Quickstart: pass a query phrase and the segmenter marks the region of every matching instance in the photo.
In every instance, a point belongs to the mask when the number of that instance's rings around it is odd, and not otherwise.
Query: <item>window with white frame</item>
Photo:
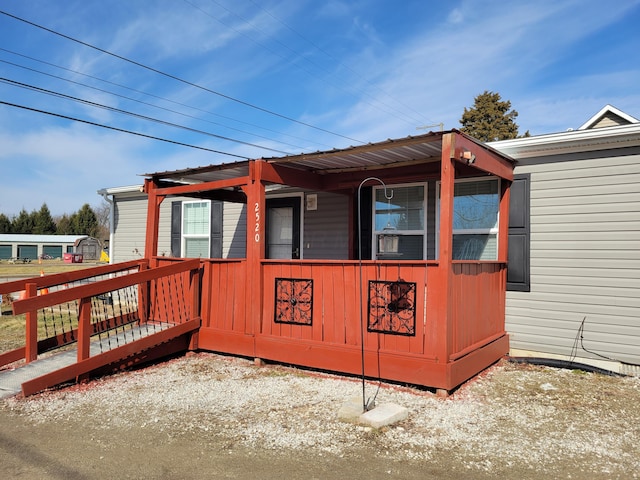
[[[384,187],[374,187],[373,250],[375,256],[380,259],[391,258],[398,258],[410,260],[426,258],[426,183],[401,185],[387,186],[387,195],[392,197],[387,200]]]
[[[208,258],[210,255],[210,201],[196,201],[194,202],[183,202],[182,205],[183,210],[182,215],[182,248],[183,256],[189,258]]]
[[[454,185],[453,240],[453,247],[452,256],[454,260],[497,260],[498,221],[499,207],[499,181],[496,177],[486,179],[465,179],[457,180]]]

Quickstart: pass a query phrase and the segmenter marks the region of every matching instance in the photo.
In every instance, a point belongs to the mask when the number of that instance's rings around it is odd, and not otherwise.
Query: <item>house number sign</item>
[[[260,206],[258,202],[256,202],[254,207],[255,217],[255,242],[258,243],[260,242]]]

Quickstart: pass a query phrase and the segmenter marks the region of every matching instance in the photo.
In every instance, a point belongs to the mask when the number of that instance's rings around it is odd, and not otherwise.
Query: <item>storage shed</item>
[[[86,235],[52,235],[18,234],[0,234],[0,260],[30,261],[45,257],[57,258],[62,259],[64,253],[77,253],[77,243],[89,237]]]

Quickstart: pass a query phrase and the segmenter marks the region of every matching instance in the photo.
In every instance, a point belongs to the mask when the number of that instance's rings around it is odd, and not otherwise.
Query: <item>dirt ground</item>
[[[421,390],[384,385],[380,391],[380,399],[407,406],[410,418],[393,426],[374,429],[338,421],[335,414],[342,398],[358,391],[357,380],[317,374],[279,366],[258,367],[249,361],[198,353],[155,366],[33,396],[0,400],[0,476],[13,479],[199,479],[203,478],[268,479],[444,479],[579,479],[640,478],[640,380],[502,362],[467,384],[446,400]]]

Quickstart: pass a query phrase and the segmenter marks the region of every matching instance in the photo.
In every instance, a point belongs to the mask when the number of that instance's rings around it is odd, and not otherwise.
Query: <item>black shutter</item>
[[[520,174],[514,176],[514,180],[511,186],[509,220],[508,253],[507,290],[514,291],[530,291],[530,174]]]
[[[219,201],[211,201],[211,208],[210,251],[210,258],[222,258],[222,243],[223,237],[222,233],[223,229],[223,202]]]
[[[171,257],[181,257],[181,216],[182,210],[181,206],[182,202],[180,201],[174,201],[171,205]]]

